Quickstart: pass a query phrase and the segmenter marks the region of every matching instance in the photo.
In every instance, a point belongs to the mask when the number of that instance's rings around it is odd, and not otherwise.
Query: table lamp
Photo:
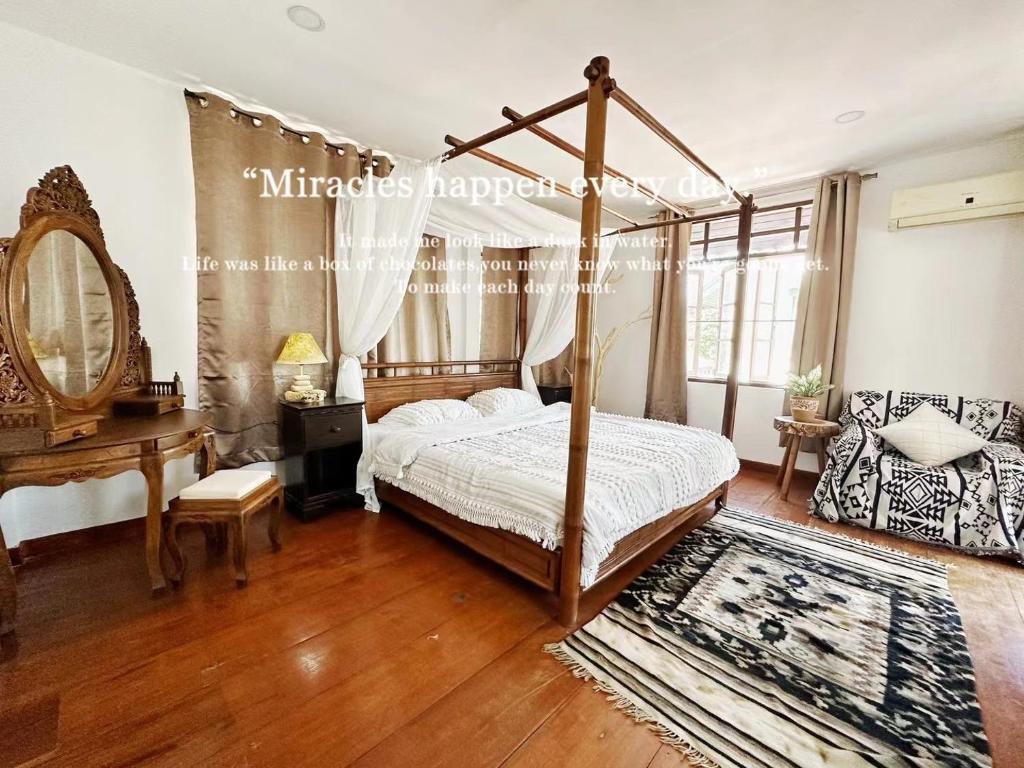
[[[323,390],[315,390],[311,384],[309,375],[304,374],[303,365],[319,365],[329,362],[311,334],[307,332],[291,333],[287,338],[280,354],[277,359],[277,364],[290,365],[299,365],[299,373],[294,375],[292,384],[289,389],[284,395],[287,401],[294,402],[305,400],[323,400],[326,394]]]

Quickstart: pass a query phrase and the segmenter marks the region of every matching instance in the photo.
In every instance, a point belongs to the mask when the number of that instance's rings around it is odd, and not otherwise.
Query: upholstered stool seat
[[[284,507],[283,490],[277,478],[268,471],[236,470],[218,471],[181,491],[178,497],[172,500],[164,517],[165,541],[174,566],[170,579],[178,585],[182,580],[186,562],[177,541],[177,527],[185,523],[193,523],[226,527],[231,546],[236,582],[241,588],[247,584],[248,521],[253,515],[264,508],[270,507],[268,531],[274,552],[280,551],[279,529]]]

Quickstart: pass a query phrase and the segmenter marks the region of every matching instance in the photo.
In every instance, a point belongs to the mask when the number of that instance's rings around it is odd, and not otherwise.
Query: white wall
[[[3,128],[0,132],[0,165],[4,184],[0,188],[0,235],[14,235],[25,192],[51,167],[70,163],[84,183],[99,214],[111,257],[128,272],[140,303],[142,330],[154,351],[154,374],[167,379],[177,370],[183,378],[189,405],[197,403],[197,299],[195,274],[182,269],[183,259],[195,257],[195,219],[188,122],[181,87],[85,52],[0,23],[0,101],[4,106]],[[144,515],[146,486],[140,473],[131,472],[108,480],[98,480],[51,489],[25,488],[12,490],[0,500],[0,519],[9,547],[21,540]],[[168,498],[193,477],[188,458],[168,465],[165,485]]]
[[[847,391],[863,388],[912,390],[989,396],[1024,402],[1024,216],[933,226],[897,232],[887,231],[891,192],[899,188],[942,182],[1024,167],[1024,137],[1019,136],[955,151],[910,159],[877,168],[878,178],[863,182],[851,310],[851,336],[847,357]],[[777,465],[783,456],[771,419],[782,411],[782,389],[740,386],[734,440],[740,458]],[[631,337],[610,355],[600,405],[606,411],[642,414],[646,381],[649,325],[630,330]],[[650,305],[651,274],[628,274],[615,295],[600,298],[597,325],[602,332]],[[691,425],[720,430],[725,385],[692,381],[688,388],[688,417]],[[797,467],[816,470],[816,457],[802,453]]]
[[[638,416],[644,413],[649,356],[650,322],[646,321],[630,326],[607,356],[598,405],[602,411]],[[638,241],[618,249],[614,256],[623,277],[614,287],[614,292],[599,297],[597,303],[597,329],[603,339],[612,327],[627,323],[651,307],[654,272],[640,268],[643,260],[653,261],[654,248]],[[782,412],[783,393],[781,389],[741,386],[738,395],[734,443],[741,458],[766,463],[780,463],[783,450],[778,447],[778,435],[772,428],[772,418]],[[716,431],[720,431],[724,402],[724,384],[691,381],[688,386],[688,424]],[[798,467],[812,470],[816,465],[815,456],[808,454],[799,456]],[[630,262],[638,267],[630,269]]]
[[[987,396],[1024,403],[1024,216],[935,225],[889,233],[887,226],[891,194],[896,189],[950,181],[1024,167],[1024,136],[910,160],[878,168],[878,178],[863,183],[851,317],[852,332],[847,358],[847,378],[851,389],[872,388]]]
[[[650,319],[633,324],[623,332],[606,357],[597,405],[602,411],[642,417],[644,411],[649,360]],[[617,266],[615,274],[622,276],[611,288],[612,293],[598,295],[596,301],[596,326],[601,339],[605,339],[612,328],[626,325],[651,308],[653,292],[653,272],[640,268],[642,260],[653,261],[654,249],[641,243],[638,237],[636,244],[624,244],[616,249],[612,257]]]

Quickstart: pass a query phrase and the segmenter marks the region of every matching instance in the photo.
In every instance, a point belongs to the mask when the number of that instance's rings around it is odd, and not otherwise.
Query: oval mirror
[[[40,370],[54,390],[70,397],[83,397],[93,390],[103,377],[112,356],[114,341],[114,307],[102,266],[87,243],[69,231],[59,229],[46,232],[35,245],[28,259],[23,299],[23,313],[29,348]]]

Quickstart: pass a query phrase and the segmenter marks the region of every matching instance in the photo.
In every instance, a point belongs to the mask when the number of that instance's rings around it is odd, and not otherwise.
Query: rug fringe
[[[611,686],[599,680],[584,666],[565,650],[561,643],[551,643],[543,646],[543,650],[551,655],[570,670],[574,677],[590,682],[595,690],[605,694],[608,700],[617,709],[654,732],[662,742],[681,752],[695,768],[719,768],[718,764],[704,754],[674,731],[653,719],[648,713]]]

